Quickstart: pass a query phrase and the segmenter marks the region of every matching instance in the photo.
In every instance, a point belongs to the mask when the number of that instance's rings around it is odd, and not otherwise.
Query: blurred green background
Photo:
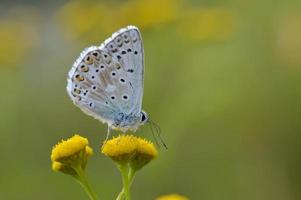
[[[145,82],[143,107],[161,127],[163,136],[169,147],[167,151],[161,150],[158,158],[138,173],[132,189],[133,199],[151,200],[162,194],[177,192],[196,200],[296,200],[301,198],[301,67],[301,1],[293,0],[281,1],[261,0],[148,0],[72,1],[6,1],[0,0],[0,72],[1,76],[0,121],[0,200],[70,199],[77,200],[87,199],[86,195],[70,177],[51,171],[50,152],[54,144],[61,139],[79,133],[88,138],[95,151],[87,167],[87,172],[92,184],[103,199],[114,199],[121,188],[121,179],[117,170],[111,161],[99,153],[100,143],[105,138],[106,126],[84,114],[70,102],[65,89],[67,73],[75,60],[83,49],[92,45],[98,45],[118,29],[129,24],[136,25],[141,29],[145,51]],[[151,139],[150,128],[146,126],[135,133]]]

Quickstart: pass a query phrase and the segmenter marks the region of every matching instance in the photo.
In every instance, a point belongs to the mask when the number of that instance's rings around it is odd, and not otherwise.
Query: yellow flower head
[[[52,164],[52,169],[55,171],[61,171],[65,173],[71,174],[75,174],[76,173],[74,168],[76,167],[80,167],[84,169],[86,165],[88,156],[92,156],[93,152],[92,148],[88,146],[88,140],[85,138],[78,135],[74,135],[74,136],[65,141],[63,140],[59,143],[54,146],[52,150],[51,156]]]
[[[102,149],[102,153],[109,157],[118,163],[121,164],[129,163],[135,170],[139,169],[145,165],[157,156],[158,152],[154,146],[151,142],[141,138],[131,135],[122,135],[117,137],[107,141],[107,142],[103,144]]]
[[[158,197],[156,200],[189,200],[189,199],[183,196],[176,194],[168,194],[170,195],[166,195]]]
[[[189,39],[193,41],[224,41],[230,38],[234,34],[236,27],[237,22],[236,22],[234,13],[230,10],[222,7],[218,7],[210,8],[203,7],[201,8],[195,8],[188,10],[188,12],[184,14],[182,21],[180,22],[179,31],[181,35],[185,35],[185,39]]]

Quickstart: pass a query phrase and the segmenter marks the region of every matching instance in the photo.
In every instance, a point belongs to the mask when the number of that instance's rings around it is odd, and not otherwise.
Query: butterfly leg
[[[111,130],[112,130],[110,126],[108,126],[106,138],[104,142],[105,144],[109,138]]]

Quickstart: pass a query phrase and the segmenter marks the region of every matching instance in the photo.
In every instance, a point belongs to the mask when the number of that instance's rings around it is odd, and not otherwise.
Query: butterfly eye
[[[116,37],[115,42],[117,46],[121,47],[123,43],[122,39],[119,35],[119,37]]]
[[[144,114],[142,114],[142,116],[141,121],[144,122],[146,118]]]
[[[141,114],[141,122],[145,122],[148,118],[146,113],[142,111]]]
[[[85,63],[89,65],[93,63],[93,60],[90,55],[87,55],[84,60]]]
[[[84,64],[81,64],[80,66],[80,70],[83,72],[88,72],[89,71],[89,67]]]

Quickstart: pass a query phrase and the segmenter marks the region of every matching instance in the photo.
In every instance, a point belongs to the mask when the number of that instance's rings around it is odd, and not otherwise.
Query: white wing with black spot
[[[119,72],[118,77],[120,81],[124,81],[123,84],[126,85],[126,91],[121,88],[116,91],[118,92],[117,96],[122,97],[118,99],[123,111],[128,114],[132,113],[137,114],[141,112],[143,91],[144,73],[144,51],[141,36],[139,31],[137,27],[132,26],[128,26],[127,28],[119,30],[113,34],[111,38],[107,39],[101,47],[106,50],[111,54],[114,59],[117,59],[121,67]]]

